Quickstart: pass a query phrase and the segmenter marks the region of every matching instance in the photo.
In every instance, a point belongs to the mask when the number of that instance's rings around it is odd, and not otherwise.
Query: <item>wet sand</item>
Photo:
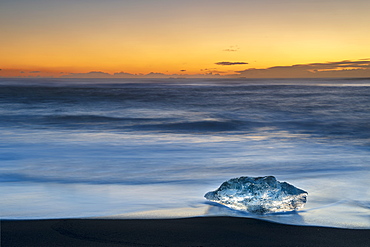
[[[80,219],[34,220],[1,220],[1,247],[20,246],[45,246],[49,247],[56,246],[174,246],[217,246],[307,246],[363,246],[370,247],[370,229],[345,229],[286,225],[253,219],[230,217],[197,217],[193,218],[173,219]]]

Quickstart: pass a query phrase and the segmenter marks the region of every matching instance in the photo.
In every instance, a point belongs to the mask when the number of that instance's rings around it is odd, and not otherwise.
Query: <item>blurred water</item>
[[[321,225],[356,228],[370,228],[370,154],[370,80],[363,79],[297,80],[210,80],[180,79],[144,80],[0,79],[0,187],[2,198],[0,208],[1,218],[47,218],[104,216],[149,211],[165,210],[161,215],[171,217],[170,209],[184,210],[189,207],[203,209],[201,215],[225,214],[230,215],[241,214],[218,206],[208,204],[202,196],[208,191],[216,189],[222,182],[234,177],[274,175],[280,180],[288,182],[309,192],[306,210],[299,213],[299,220],[291,214],[265,216],[269,219],[285,223]]]

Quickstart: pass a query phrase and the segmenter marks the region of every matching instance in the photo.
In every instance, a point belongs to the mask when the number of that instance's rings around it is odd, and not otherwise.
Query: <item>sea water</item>
[[[156,218],[226,215],[260,218],[288,224],[328,226],[354,228],[370,228],[370,79],[172,79],[11,79],[1,78],[0,83],[0,213],[2,219],[72,218],[77,217]],[[245,214],[207,201],[203,196],[206,192],[217,189],[222,182],[240,176],[267,176],[274,176],[308,192],[308,202],[303,210],[292,213],[260,215]]]

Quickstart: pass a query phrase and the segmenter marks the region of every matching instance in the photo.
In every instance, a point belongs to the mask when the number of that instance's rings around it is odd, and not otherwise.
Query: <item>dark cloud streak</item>
[[[226,66],[235,65],[245,65],[249,63],[243,62],[228,62],[224,61],[222,62],[218,62],[214,64],[219,65]]]

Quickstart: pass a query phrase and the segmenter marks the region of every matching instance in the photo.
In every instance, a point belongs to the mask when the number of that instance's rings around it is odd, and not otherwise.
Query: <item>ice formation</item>
[[[264,177],[243,177],[231,179],[223,183],[217,190],[206,193],[204,197],[208,200],[222,204],[233,209],[260,214],[278,212],[283,212],[297,210],[303,207],[306,202],[307,192],[285,182],[278,182],[274,176],[266,176]]]

